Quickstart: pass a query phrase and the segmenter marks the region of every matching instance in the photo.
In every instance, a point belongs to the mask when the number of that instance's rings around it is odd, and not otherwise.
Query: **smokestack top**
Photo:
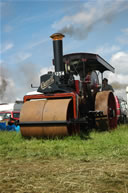
[[[50,36],[53,40],[62,40],[65,36],[63,34],[59,33],[55,33]]]

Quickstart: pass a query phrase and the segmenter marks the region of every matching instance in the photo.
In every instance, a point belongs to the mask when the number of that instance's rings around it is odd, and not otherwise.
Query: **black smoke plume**
[[[77,9],[76,13],[71,15],[67,15],[62,18],[57,22],[53,24],[54,29],[55,28],[60,32],[67,35],[72,36],[77,39],[83,39],[87,38],[88,34],[100,25],[104,25],[107,24],[112,23],[112,22],[116,16],[125,10],[128,10],[128,1],[126,0],[113,0],[115,1],[108,0],[102,1],[104,0],[98,0],[96,1],[89,1],[81,4],[81,6]]]

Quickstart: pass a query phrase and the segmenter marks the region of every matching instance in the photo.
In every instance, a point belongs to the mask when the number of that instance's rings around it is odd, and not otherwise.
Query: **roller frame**
[[[49,126],[60,125],[64,125],[77,124],[81,124],[85,123],[83,124],[88,124],[87,118],[79,118],[81,119],[76,119],[68,121],[50,121],[34,122],[20,122],[19,125],[22,126]],[[108,117],[105,115],[104,116],[102,111],[89,111],[90,116],[87,117],[90,118],[93,116],[96,118],[98,118],[103,119]]]
[[[59,93],[51,94],[43,95],[45,94],[35,95],[28,95],[24,96],[24,102],[31,100],[42,99],[40,100],[44,99],[42,100],[46,99],[47,100],[52,99],[50,100],[55,99],[61,99],[72,98],[73,102],[73,109],[74,119],[78,119],[78,112],[79,110],[77,104],[78,103],[77,100],[78,100],[77,97],[78,95],[74,92],[70,92],[72,93]]]

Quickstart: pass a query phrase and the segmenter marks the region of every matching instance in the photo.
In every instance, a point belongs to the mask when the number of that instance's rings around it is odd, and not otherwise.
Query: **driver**
[[[114,91],[113,87],[109,84],[108,83],[108,79],[106,78],[104,78],[102,82],[102,91],[106,91],[111,90],[113,93]]]

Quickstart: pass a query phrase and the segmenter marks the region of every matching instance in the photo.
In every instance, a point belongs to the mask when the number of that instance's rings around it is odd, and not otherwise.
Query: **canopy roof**
[[[99,55],[90,53],[71,53],[73,54],[68,54],[63,56],[63,62],[66,63],[72,67],[77,68],[77,71],[83,70],[83,66],[86,71],[90,71],[95,70],[100,71],[102,73],[105,71],[110,71],[114,73],[115,71],[115,69],[107,62],[101,57]]]

